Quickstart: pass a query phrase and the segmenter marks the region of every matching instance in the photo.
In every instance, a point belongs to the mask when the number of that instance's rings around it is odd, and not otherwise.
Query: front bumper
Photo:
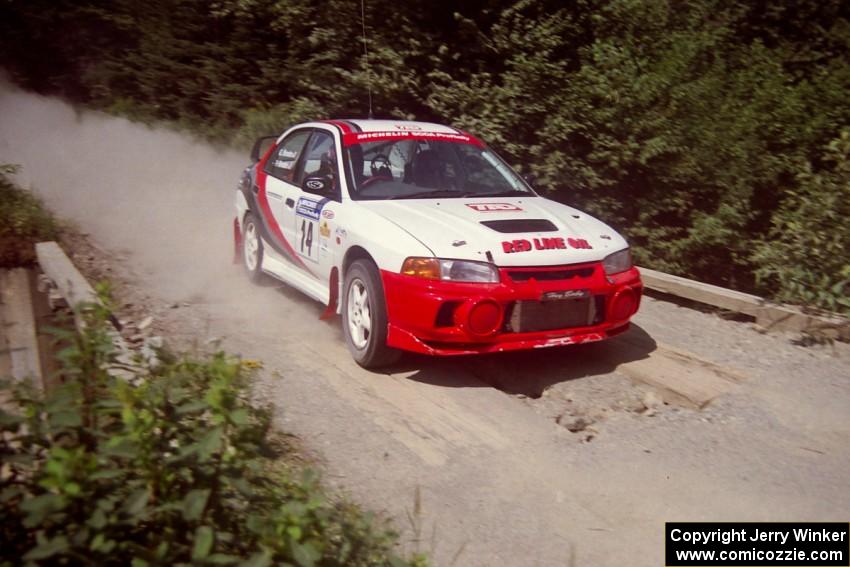
[[[628,329],[630,318],[638,309],[642,292],[640,276],[636,267],[612,276],[605,276],[601,263],[528,268],[512,267],[500,268],[501,283],[485,284],[435,281],[382,270],[382,277],[388,312],[388,345],[399,349],[433,355],[477,354],[559,346],[605,340]],[[547,303],[539,304],[547,293],[573,291],[588,295],[594,306],[590,317],[584,324],[544,330],[516,331],[512,327],[511,315],[519,302],[534,302],[539,311],[547,309]]]

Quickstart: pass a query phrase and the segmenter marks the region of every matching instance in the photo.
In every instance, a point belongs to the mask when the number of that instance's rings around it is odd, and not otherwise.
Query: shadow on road
[[[388,369],[391,373],[414,372],[408,379],[427,384],[444,387],[493,387],[510,394],[522,394],[532,398],[540,397],[545,389],[554,384],[585,377],[610,373],[622,364],[645,358],[657,348],[655,340],[638,325],[632,324],[629,331],[608,341],[579,345],[476,356],[449,358],[440,358],[417,355],[406,355],[399,364]]]
[[[641,327],[633,323],[628,331],[610,340],[595,343],[484,355],[448,357],[435,357],[406,353],[398,363],[390,367],[376,370],[374,374],[405,374],[407,379],[435,386],[455,388],[492,387],[510,394],[522,394],[536,399],[551,385],[580,378],[611,373],[622,364],[645,358],[657,348],[655,340]],[[288,300],[315,313],[317,319],[325,308],[301,293],[268,277],[262,282],[262,286],[273,288]],[[323,322],[339,342],[344,342],[340,319],[335,317]]]

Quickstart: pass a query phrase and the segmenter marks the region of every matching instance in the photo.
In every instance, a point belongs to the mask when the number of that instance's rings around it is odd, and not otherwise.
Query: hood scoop
[[[557,232],[558,228],[550,221],[546,219],[509,219],[507,220],[500,220],[482,221],[479,223],[499,233],[517,233],[540,232]]]

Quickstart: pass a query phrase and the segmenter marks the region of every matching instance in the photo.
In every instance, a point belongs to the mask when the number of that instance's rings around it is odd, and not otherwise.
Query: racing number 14
[[[306,247],[306,256],[310,257],[312,256],[313,232],[313,227],[314,223],[302,218],[301,229],[300,251],[303,256],[305,253],[305,245]]]

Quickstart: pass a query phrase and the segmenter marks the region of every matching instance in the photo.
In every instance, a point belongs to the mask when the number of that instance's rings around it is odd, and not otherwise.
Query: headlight
[[[603,261],[603,266],[606,274],[609,275],[616,274],[628,270],[633,266],[630,250],[631,249],[627,248],[626,249],[616,252],[607,256]]]
[[[405,260],[401,269],[402,274],[436,280],[462,282],[496,283],[500,281],[499,273],[496,267],[487,263],[462,260],[410,257]]]

